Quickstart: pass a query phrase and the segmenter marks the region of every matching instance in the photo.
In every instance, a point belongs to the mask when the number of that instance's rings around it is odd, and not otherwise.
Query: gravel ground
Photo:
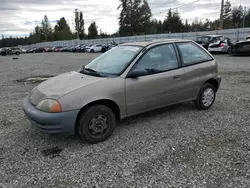
[[[15,187],[96,187],[158,187],[188,187],[227,188],[250,187],[250,61],[250,57],[231,57],[227,55],[216,55],[219,65],[219,70],[223,79],[214,106],[208,111],[198,111],[192,103],[179,104],[127,119],[120,123],[114,133],[107,141],[94,145],[85,144],[75,136],[55,135],[48,135],[38,131],[30,125],[21,108],[21,103],[26,94],[38,83],[26,83],[21,81],[28,77],[50,76],[78,69],[99,54],[91,54],[50,53],[46,54],[22,54],[18,60],[13,60],[12,56],[0,57],[0,114],[0,187],[6,188]]]

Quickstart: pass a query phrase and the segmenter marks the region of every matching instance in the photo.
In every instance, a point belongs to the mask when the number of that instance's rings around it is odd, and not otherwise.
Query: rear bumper
[[[224,48],[218,47],[213,48],[209,47],[208,50],[210,52],[222,52],[226,53],[228,50],[228,48],[222,47]]]
[[[51,113],[43,112],[37,109],[28,101],[28,97],[27,96],[24,100],[22,105],[24,113],[25,113],[26,117],[30,120],[31,124],[41,131],[47,133],[56,133],[54,134],[61,133],[65,133],[71,135],[75,133],[75,125],[77,116],[79,112],[79,110],[57,113]]]

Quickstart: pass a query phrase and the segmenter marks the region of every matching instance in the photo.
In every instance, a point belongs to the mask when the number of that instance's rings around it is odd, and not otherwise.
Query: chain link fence
[[[143,35],[138,36],[120,37],[114,37],[101,39],[85,40],[78,40],[80,39],[70,40],[61,41],[47,42],[39,43],[26,46],[20,46],[24,48],[41,47],[58,47],[75,46],[81,44],[89,45],[94,44],[109,44],[113,41],[118,44],[129,42],[150,41],[150,40],[161,39],[183,39],[196,40],[197,37],[204,35],[222,35],[231,39],[234,41],[239,41],[247,39],[245,38],[250,35],[250,28],[238,28],[236,29],[219,30],[211,31],[194,32],[184,33],[165,33],[161,34]]]

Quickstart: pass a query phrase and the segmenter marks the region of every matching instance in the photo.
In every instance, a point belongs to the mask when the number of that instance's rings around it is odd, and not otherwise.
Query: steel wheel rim
[[[88,126],[89,134],[90,132],[91,136],[96,137],[101,137],[107,133],[109,127],[108,124],[108,119],[105,115],[101,114],[97,115],[95,115],[90,121]]]
[[[208,107],[213,103],[215,95],[214,90],[211,88],[207,88],[203,93],[202,98],[202,102],[205,107]]]

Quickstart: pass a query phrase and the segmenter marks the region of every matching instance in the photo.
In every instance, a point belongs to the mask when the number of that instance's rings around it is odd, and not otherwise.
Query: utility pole
[[[79,38],[79,13],[77,9],[76,8],[74,12],[75,14],[75,23],[77,35],[78,40]]]
[[[245,28],[245,24],[246,14],[246,6],[244,7],[244,11],[243,24],[243,28]]]
[[[72,30],[74,34],[75,31],[75,25],[74,16],[72,16],[71,18]]]
[[[224,6],[224,0],[221,0],[221,7],[220,20],[220,28],[222,31],[223,27],[223,20]]]

